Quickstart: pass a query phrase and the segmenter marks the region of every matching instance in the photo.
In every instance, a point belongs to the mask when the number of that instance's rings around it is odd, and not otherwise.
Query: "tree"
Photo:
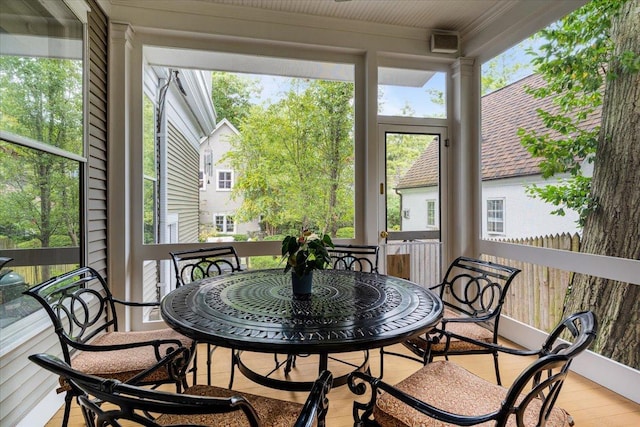
[[[581,252],[640,260],[640,148],[640,0],[594,0],[564,19],[556,26],[543,32],[548,43],[541,47],[541,55],[535,60],[539,72],[546,78],[547,87],[535,92],[535,96],[554,96],[560,113],[541,112],[541,117],[554,132],[549,135],[534,135],[522,133],[524,143],[534,155],[545,156],[541,169],[549,176],[567,171],[573,176],[568,184],[552,186],[538,192],[539,196],[549,201],[578,209],[584,225]],[[640,309],[640,286],[585,275],[577,273],[570,287],[565,304],[565,314],[586,309],[594,310],[599,320],[599,333],[593,348],[597,352],[634,368],[640,368],[640,355],[637,351]],[[597,108],[601,108],[601,126],[594,131],[584,128],[583,121]],[[583,177],[580,171],[579,160],[594,160],[593,178]]]
[[[233,195],[242,196],[243,204],[236,213],[238,220],[245,221],[258,217],[262,218],[264,227],[272,231],[294,231],[301,227],[317,229],[335,235],[339,227],[352,224],[353,208],[353,85],[348,83],[296,80],[282,99],[266,107],[255,105],[250,108],[245,119],[239,123],[240,137],[233,141],[227,158],[238,173]]]
[[[512,83],[519,78],[531,73],[530,65],[523,58],[518,56],[518,53],[531,48],[535,41],[535,35],[514,47],[484,63],[482,67],[481,85],[482,95],[485,95],[491,92],[502,88]]]
[[[217,120],[219,121],[226,118],[230,122],[235,125],[245,119],[246,115],[250,110],[252,96],[257,95],[262,91],[258,81],[238,74],[217,71],[212,73],[212,99],[216,109]]]
[[[1,198],[4,209],[0,210],[0,222],[10,238],[24,242],[23,246],[51,247],[56,246],[78,246],[79,208],[78,163],[58,156],[11,144],[3,144],[0,165]],[[71,153],[82,154],[82,68],[78,61],[54,59],[1,56],[0,61],[0,123],[3,130],[60,148]],[[37,240],[38,244],[32,243],[33,238]]]

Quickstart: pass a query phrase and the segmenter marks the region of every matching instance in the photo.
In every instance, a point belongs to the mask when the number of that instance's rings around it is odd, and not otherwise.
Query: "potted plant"
[[[319,235],[308,230],[304,230],[299,236],[286,236],[282,242],[282,252],[283,260],[286,260],[285,273],[292,271],[292,278],[293,292],[295,297],[308,296],[311,292],[312,274],[314,269],[323,269],[330,264],[331,260],[326,247],[335,247],[329,235],[323,233]]]

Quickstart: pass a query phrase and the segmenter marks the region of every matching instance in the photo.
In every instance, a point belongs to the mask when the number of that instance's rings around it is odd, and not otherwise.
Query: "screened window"
[[[295,232],[302,227],[330,231],[333,236],[355,238],[355,151],[354,144],[355,64],[328,61],[300,60],[233,53],[189,51],[201,68],[172,68],[167,65],[174,56],[173,49],[145,45],[145,93],[154,94],[157,111],[158,178],[156,200],[156,211],[160,240],[167,234],[162,229],[167,222],[162,216],[178,214],[178,242],[185,243],[208,241],[218,233],[242,233],[253,241],[280,239],[283,234]],[[233,217],[225,216],[223,212],[234,212]]]
[[[0,256],[14,258],[1,270],[2,284],[0,291],[0,335],[4,343],[15,332],[8,332],[12,325],[38,309],[40,305],[36,301],[21,295],[22,290],[82,264],[83,221],[82,217],[85,159],[83,99],[83,24],[62,1],[52,0],[33,6],[30,1],[3,2],[0,23],[2,42],[0,49],[0,249]],[[59,264],[50,264],[54,258]],[[20,339],[20,330],[14,337]]]
[[[487,202],[487,229],[489,233],[497,233],[501,234],[505,232],[505,227],[504,220],[505,216],[504,207],[504,199],[488,199]]]
[[[144,96],[143,105],[143,137],[144,163],[143,170],[144,182],[143,186],[144,210],[144,244],[157,243],[156,211],[157,189],[157,168],[156,159],[157,155],[155,135],[155,110],[153,101],[148,96]]]

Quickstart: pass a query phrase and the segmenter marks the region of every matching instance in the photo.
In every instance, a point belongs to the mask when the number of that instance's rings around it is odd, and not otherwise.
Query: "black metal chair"
[[[334,245],[334,248],[328,248],[328,252],[332,260],[333,268],[343,270],[351,270],[378,273],[379,246],[375,245]]]
[[[233,246],[222,246],[220,247],[204,248],[170,253],[172,260],[176,277],[176,287],[181,286],[203,278],[216,276],[230,273],[242,270],[239,258]],[[211,386],[211,376],[212,356],[217,346],[213,346],[207,343],[207,384]],[[196,352],[192,369],[193,373],[193,384],[197,383],[197,352]],[[231,367],[231,374],[229,388],[232,387],[234,375],[234,365],[232,360]]]
[[[142,303],[121,301],[113,297],[103,277],[91,267],[82,267],[48,280],[27,290],[24,294],[33,297],[44,307],[52,322],[60,343],[65,362],[84,373],[147,385],[175,384],[178,392],[187,385],[185,377],[195,342],[168,328],[160,330],[127,332],[119,332],[116,304],[138,307],[157,306],[159,303]],[[66,392],[63,426],[67,425],[74,392],[62,379],[58,392]]]
[[[324,371],[315,382],[304,405],[271,398],[247,394],[212,386],[196,385],[185,390],[184,394],[178,394],[149,389],[126,384],[114,379],[107,379],[82,373],[69,367],[69,365],[52,356],[44,354],[36,354],[28,357],[36,364],[67,379],[77,396],[87,425],[93,427],[110,425],[119,426],[124,419],[146,426],[177,425],[223,426],[240,425],[263,426],[309,427],[315,425],[324,426],[328,405],[327,394],[331,388],[332,376],[330,372]],[[103,402],[112,404],[108,406],[102,407]]]
[[[500,352],[529,357],[533,355],[538,357],[518,376],[510,387],[506,388],[483,379],[450,361],[437,361],[429,363],[407,378],[394,386],[366,374],[357,372],[350,375],[349,386],[352,392],[362,396],[371,387],[371,397],[367,403],[354,402],[353,414],[356,426],[410,426],[474,425],[484,423],[496,426],[543,426],[552,427],[573,425],[573,420],[566,411],[554,407],[572,360],[589,346],[596,337],[597,322],[593,312],[586,311],[571,315],[554,329],[539,350],[518,350],[480,341],[475,342],[476,345]]]
[[[482,260],[465,257],[459,257],[451,263],[441,283],[430,288],[439,294],[445,306],[443,317],[438,326],[424,336],[414,338],[402,343],[425,364],[431,362],[435,356],[482,354],[493,354],[497,383],[501,385],[497,351],[490,347],[477,346],[474,341],[498,344],[498,330],[501,311],[511,283],[520,270],[516,268]],[[381,349],[381,377],[384,371],[384,354],[390,354],[407,358],[411,357]]]

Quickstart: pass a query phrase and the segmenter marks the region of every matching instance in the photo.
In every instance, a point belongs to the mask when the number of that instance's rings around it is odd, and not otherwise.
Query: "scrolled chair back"
[[[90,267],[81,267],[50,279],[25,291],[24,295],[29,295],[38,300],[45,309],[54,325],[54,329],[60,341],[65,361],[70,364],[70,357],[71,348],[81,348],[98,335],[110,330],[117,331],[118,327],[118,320],[113,297],[103,277],[94,269]]]
[[[218,425],[219,418],[215,418],[215,414],[225,414],[234,418],[222,418],[222,425],[229,423],[240,425],[248,424],[254,427],[262,426],[258,409],[245,397],[232,391],[222,389],[229,396],[225,397],[214,397],[206,392],[221,389],[211,386],[193,386],[200,391],[191,394],[188,389],[183,394],[160,391],[136,386],[115,380],[85,374],[74,369],[64,362],[54,356],[46,354],[35,354],[28,357],[32,362],[66,379],[75,390],[87,425],[92,426],[121,425],[121,421],[126,420],[147,426],[178,425]],[[332,377],[330,372],[324,371],[316,381],[304,405],[296,405],[302,409],[300,413],[295,415],[293,427],[310,427],[314,425],[323,426],[328,407],[327,395],[331,387]],[[286,411],[287,402],[271,399],[272,408],[266,412]],[[110,404],[106,409],[102,408],[103,401]]]
[[[202,248],[194,250],[175,252],[170,253],[174,267],[174,271],[176,275],[176,286],[181,286],[203,278],[216,276],[242,270],[239,258],[233,246],[221,246],[223,247]]]
[[[347,270],[378,273],[379,247],[376,245],[336,245],[327,249],[331,258],[332,268],[340,270]]]
[[[459,257],[450,264],[441,283],[431,288],[437,292],[447,305],[472,317],[497,317],[507,294],[509,288],[516,275],[521,271],[517,268],[477,259],[466,257]]]

